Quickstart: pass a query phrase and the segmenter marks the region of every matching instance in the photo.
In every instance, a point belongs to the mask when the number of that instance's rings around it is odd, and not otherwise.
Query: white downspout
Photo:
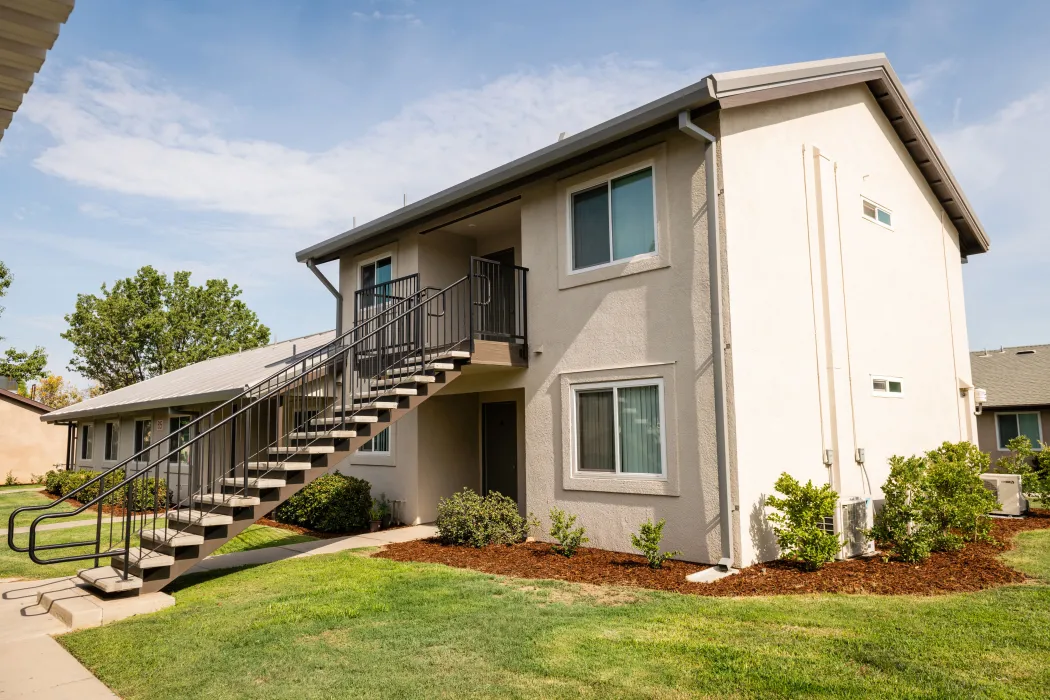
[[[705,163],[709,273],[713,359],[717,462],[719,478],[719,499],[721,542],[723,555],[716,566],[726,571],[734,565],[735,559],[733,543],[731,486],[728,459],[728,420],[725,371],[725,344],[723,336],[721,255],[717,165],[717,138],[694,124],[687,109],[679,113],[679,128],[682,133],[706,144]]]

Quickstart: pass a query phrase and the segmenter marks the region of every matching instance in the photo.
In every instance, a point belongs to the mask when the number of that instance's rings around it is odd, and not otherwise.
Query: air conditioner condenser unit
[[[839,559],[846,559],[853,557],[869,555],[875,553],[875,544],[867,535],[867,531],[873,527],[874,509],[871,497],[842,498],[839,502],[837,517],[838,532],[842,543]]]
[[[986,488],[994,494],[1000,505],[1000,509],[991,511],[991,515],[1020,517],[1029,511],[1029,504],[1023,493],[1022,475],[1015,474],[985,473],[980,476]]]

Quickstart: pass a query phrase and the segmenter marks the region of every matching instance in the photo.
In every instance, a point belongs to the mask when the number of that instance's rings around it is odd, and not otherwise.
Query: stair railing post
[[[132,515],[132,509],[135,480],[127,482],[126,491],[126,498],[124,518],[125,518],[125,527],[123,567],[123,579],[127,581],[129,573],[129,566],[131,547],[131,535],[133,518]]]
[[[469,350],[473,355],[474,349],[474,315],[475,311],[474,302],[474,288],[475,266],[475,258],[471,256],[470,265],[470,269],[468,277],[468,315],[469,313],[468,323]]]

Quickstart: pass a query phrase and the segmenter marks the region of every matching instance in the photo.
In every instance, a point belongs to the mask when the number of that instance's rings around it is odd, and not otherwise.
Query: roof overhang
[[[68,18],[74,6],[74,0],[0,0],[0,139],[44,62],[47,51],[51,49],[58,36],[60,27]]]
[[[99,419],[138,413],[160,409],[181,408],[223,402],[239,395],[243,390],[237,389],[220,391],[121,404],[78,410],[71,408],[45,414],[40,417],[41,421],[49,423],[64,423],[88,418]]]
[[[321,263],[336,259],[342,249],[378,235],[412,225],[418,225],[541,178],[573,161],[666,124],[670,126],[681,110],[727,109],[861,83],[867,86],[958,231],[962,255],[986,252],[990,246],[987,236],[884,53],[713,74],[695,84],[386,215],[297,252],[297,261]]]

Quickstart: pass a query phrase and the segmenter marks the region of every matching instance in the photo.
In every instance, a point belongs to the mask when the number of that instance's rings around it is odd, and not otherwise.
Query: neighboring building
[[[43,64],[47,51],[51,49],[57,39],[61,25],[66,22],[74,6],[74,0],[17,0],[0,3],[0,139],[11,122],[14,114]]]
[[[165,438],[198,417],[240,394],[245,388],[279,372],[302,356],[332,341],[335,335],[329,331],[196,363],[151,379],[113,391],[49,413],[42,418],[49,423],[72,424],[74,449],[70,452],[69,468],[102,471],[147,450],[142,457],[129,464],[131,472],[142,468],[178,447]],[[199,475],[191,477],[189,467],[191,457],[188,452],[180,451],[170,457],[162,467],[161,474],[178,494],[186,492],[192,483],[198,483]]]
[[[278,378],[237,391],[260,375],[226,382],[220,395],[203,383],[226,358],[194,366],[65,410],[64,417],[93,421],[91,465],[97,466],[108,416],[120,416],[118,457],[132,448],[125,443],[135,412],[178,431],[194,476],[167,528],[143,530],[153,568],[131,564],[131,579],[108,568],[82,577],[105,590],[155,591],[332,467],[370,480],[374,491],[403,502],[402,517],[409,522],[433,521],[439,499],[466,487],[504,493],[545,522],[552,506],[577,514],[593,546],[630,551],[630,535],[648,518],[667,520],[663,545],[691,561],[744,565],[778,556],[763,504],[780,472],[834,487],[844,497],[880,497],[890,455],[922,452],[946,440],[972,440],[976,436],[961,273],[965,257],[987,251],[988,239],[885,56],[873,55],[711,75],[691,86],[297,253],[337,296],[339,339],[284,367]],[[230,402],[184,427],[169,423],[193,402],[202,410],[225,398]],[[328,284],[316,265],[339,261],[339,285]]]
[[[1034,448],[1038,450],[1042,441],[1050,441],[1050,345],[1033,345],[972,352],[970,356],[974,387],[987,391],[987,399],[977,420],[978,447],[990,454],[993,463],[1010,452],[1005,448],[1009,440],[1020,435],[1028,436]]]
[[[9,474],[19,483],[32,483],[32,479],[66,463],[68,447],[68,432],[65,427],[41,423],[41,416],[52,410],[44,404],[22,396],[14,391],[0,388],[0,483],[4,482]]]

